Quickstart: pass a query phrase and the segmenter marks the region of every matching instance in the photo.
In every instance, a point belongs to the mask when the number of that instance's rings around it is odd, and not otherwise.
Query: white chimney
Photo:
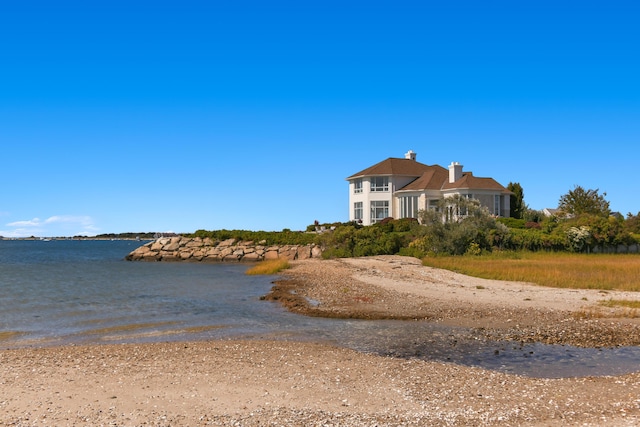
[[[449,166],[449,182],[451,183],[455,182],[461,178],[462,178],[462,172],[463,166],[458,162],[452,162]]]
[[[410,150],[406,153],[405,154],[405,159],[416,160],[416,156],[417,154],[411,150]]]

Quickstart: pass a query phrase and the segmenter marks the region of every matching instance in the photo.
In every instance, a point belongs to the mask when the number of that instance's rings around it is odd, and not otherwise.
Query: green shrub
[[[322,253],[322,259],[343,258],[348,258],[353,256],[351,251],[350,251],[345,248],[337,248],[333,247],[335,248],[326,248]]]
[[[478,256],[482,254],[482,249],[478,243],[474,242],[470,243],[466,250],[465,255]]]
[[[520,219],[508,217],[501,217],[496,219],[496,221],[507,226],[508,228],[515,229],[524,229],[526,223],[524,219]]]
[[[239,230],[227,230],[223,229],[213,231],[199,230],[186,237],[192,237],[209,238],[213,240],[220,241],[230,239],[235,239],[241,241],[265,242],[266,245],[306,245],[318,242],[318,235],[297,231],[293,231],[286,229],[280,232],[257,231]]]
[[[400,248],[398,255],[405,256],[414,257],[420,259],[424,258],[428,254],[414,246],[405,246]]]
[[[384,224],[376,224],[371,226],[359,228],[353,225],[343,225],[330,232],[321,234],[320,237],[320,242],[324,249],[323,256],[328,258],[337,257],[346,257],[355,256],[355,257],[398,253],[403,242],[403,236],[399,233],[387,230],[393,227],[393,221],[389,221]]]

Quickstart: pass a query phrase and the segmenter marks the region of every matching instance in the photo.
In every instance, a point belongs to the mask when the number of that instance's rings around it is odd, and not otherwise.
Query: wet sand
[[[170,426],[228,425],[251,426],[288,425],[376,426],[581,425],[640,425],[640,373],[611,377],[547,379],[529,378],[447,363],[376,356],[321,343],[230,340],[203,342],[78,346],[0,350],[0,424],[25,426],[104,425],[133,426],[145,425]],[[638,321],[616,317],[623,313],[603,312],[595,319],[586,319],[578,314],[597,308],[598,293],[549,290],[525,284],[482,281],[420,266],[417,260],[400,257],[376,257],[364,259],[297,262],[283,277],[270,297],[284,302],[291,310],[313,315],[371,318],[412,318],[475,327],[479,334],[555,342],[569,342],[585,346],[638,342]],[[596,337],[581,337],[585,331],[595,331]]]

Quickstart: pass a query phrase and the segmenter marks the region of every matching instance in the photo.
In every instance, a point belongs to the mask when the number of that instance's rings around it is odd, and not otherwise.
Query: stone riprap
[[[208,238],[169,237],[171,238],[160,238],[135,249],[124,258],[130,261],[181,261],[214,262],[222,261],[227,262],[253,262],[271,259],[284,258],[288,260],[298,260],[321,257],[322,249],[316,245],[266,245],[264,241],[256,243],[249,241],[245,242],[234,239],[219,241]]]

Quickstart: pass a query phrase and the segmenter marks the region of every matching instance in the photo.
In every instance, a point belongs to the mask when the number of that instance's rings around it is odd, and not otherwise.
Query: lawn
[[[500,252],[481,256],[463,256],[429,257],[423,259],[423,265],[446,269],[472,276],[492,279],[529,282],[545,286],[565,288],[633,291],[640,291],[640,254],[581,254],[542,252]]]

